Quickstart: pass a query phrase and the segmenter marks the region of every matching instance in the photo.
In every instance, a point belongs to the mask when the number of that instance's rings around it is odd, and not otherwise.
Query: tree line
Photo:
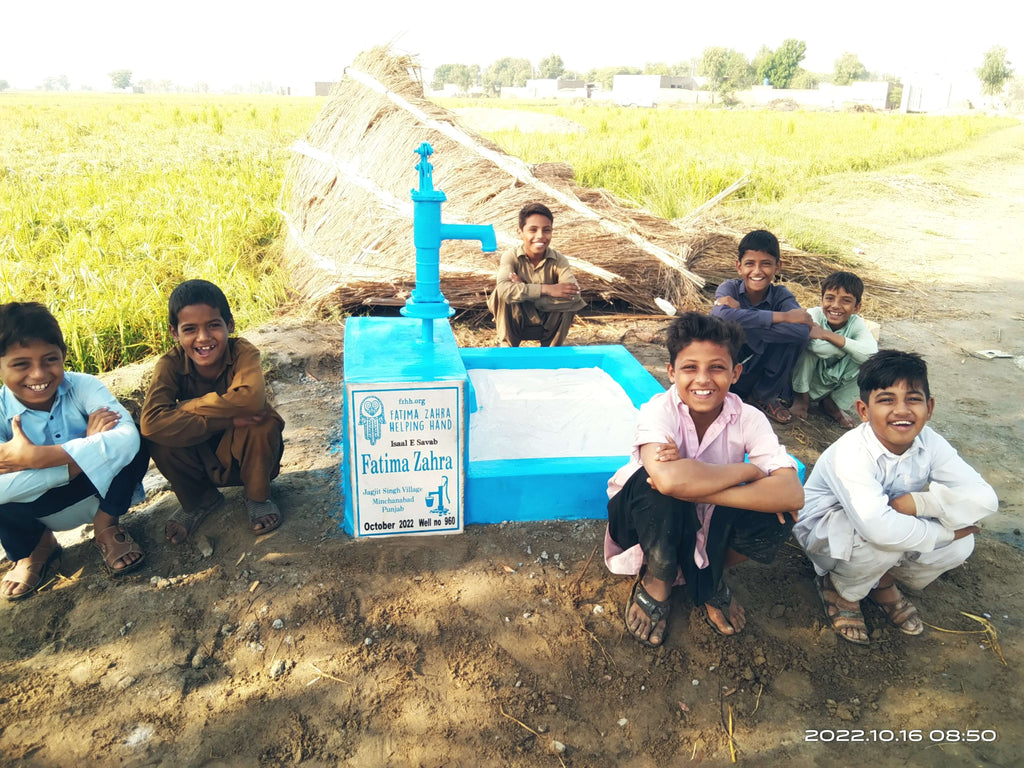
[[[848,85],[855,81],[884,80],[898,84],[900,78],[887,74],[870,72],[855,53],[845,52],[836,59],[832,73],[814,73],[801,66],[807,50],[806,42],[790,38],[774,50],[764,45],[751,60],[738,50],[717,46],[706,47],[701,56],[669,65],[663,62],[647,63],[643,68],[627,66],[610,66],[579,72],[566,69],[562,57],[554,53],[542,59],[536,68],[525,58],[503,57],[484,68],[476,64],[446,63],[435,68],[431,85],[434,90],[442,90],[446,84],[454,84],[466,93],[476,86],[491,94],[499,94],[502,87],[523,87],[528,79],[578,78],[610,90],[616,74],[644,74],[678,76],[699,75],[708,79],[706,88],[727,99],[733,93],[762,83],[777,88],[813,89],[824,83]],[[985,55],[982,66],[976,71],[985,94],[999,93],[1013,73],[1005,47],[993,46]]]

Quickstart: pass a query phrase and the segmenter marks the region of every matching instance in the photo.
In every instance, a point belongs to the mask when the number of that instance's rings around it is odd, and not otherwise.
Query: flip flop
[[[664,645],[668,629],[667,618],[670,611],[670,600],[660,601],[653,599],[643,586],[642,581],[646,568],[642,568],[635,581],[623,615],[626,630],[639,642],[651,648],[658,648]],[[642,638],[631,630],[629,626],[629,613],[633,605],[637,605],[651,622],[651,633],[653,633],[657,625],[662,621],[666,622],[661,634],[661,642],[653,643],[648,639]]]
[[[208,502],[200,504],[191,510],[186,512],[181,506],[171,515],[167,522],[173,522],[185,529],[185,536],[179,541],[175,541],[167,533],[167,529],[165,524],[165,536],[173,544],[177,545],[183,543],[191,537],[209,515],[224,505],[225,497],[219,491],[213,490],[216,496],[211,498]]]
[[[751,404],[761,410],[772,420],[780,424],[789,424],[793,419],[793,415],[783,403],[776,397],[769,401],[759,400],[751,401]]]
[[[23,581],[12,578],[6,578],[18,567],[17,564],[9,570],[3,581],[8,581],[15,584],[22,584],[29,587],[27,591],[14,595],[3,595],[6,600],[12,602],[23,600],[35,594],[41,586],[45,583],[51,564],[62,557],[62,547],[58,544],[51,552],[47,559],[41,566],[38,573],[35,578],[35,582],[31,584],[28,580]],[[34,575],[30,570],[25,578],[30,578]]]
[[[722,581],[718,590],[701,608],[703,617],[706,623],[718,634],[725,637],[731,637],[741,633],[742,630],[737,630],[729,617],[729,609],[732,603],[732,591],[724,581]],[[724,632],[711,618],[707,609],[708,605],[722,612],[728,624],[734,631],[730,633]]]
[[[279,528],[283,521],[283,516],[280,510],[272,500],[268,500],[261,502],[254,501],[246,497],[244,500],[244,505],[248,515],[251,526],[255,526],[256,522],[262,518],[269,517],[276,517],[276,521],[269,524],[258,530],[254,528],[252,532],[257,536],[261,536]]]

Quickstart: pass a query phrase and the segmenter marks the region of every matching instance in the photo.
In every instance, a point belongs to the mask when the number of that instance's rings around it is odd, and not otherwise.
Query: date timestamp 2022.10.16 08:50
[[[845,743],[868,742],[897,743],[991,743],[998,739],[998,733],[992,729],[928,729],[805,729],[804,741],[808,743]]]

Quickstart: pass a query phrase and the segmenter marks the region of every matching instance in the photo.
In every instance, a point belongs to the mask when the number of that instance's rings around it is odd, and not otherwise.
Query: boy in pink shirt
[[[606,564],[612,573],[638,574],[625,611],[626,628],[642,643],[657,647],[664,642],[673,585],[686,582],[695,604],[702,606],[707,621],[719,634],[730,635],[742,631],[746,617],[722,577],[725,569],[748,559],[769,563],[790,533],[790,529],[804,499],[794,460],[785,453],[764,414],[728,391],[739,377],[743,366],[735,362],[743,343],[743,331],[737,324],[696,313],[686,313],[677,318],[668,330],[668,377],[673,386],[641,407],[631,458],[609,481],[609,523],[605,543]]]

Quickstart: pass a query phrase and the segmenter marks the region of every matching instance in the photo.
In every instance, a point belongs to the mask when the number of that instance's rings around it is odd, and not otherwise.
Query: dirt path
[[[282,529],[258,541],[246,532],[240,503],[201,529],[214,551],[207,557],[192,543],[175,549],[162,542],[163,522],[175,503],[155,478],[146,505],[126,519],[149,553],[145,569],[118,582],[105,578],[94,550],[77,535],[70,537],[60,579],[23,604],[0,604],[0,765],[243,766],[658,766],[730,764],[730,725],[739,764],[1008,766],[1018,764],[1024,715],[1021,628],[1024,617],[1023,554],[1012,545],[1021,512],[1021,372],[1011,360],[980,360],[963,352],[996,347],[1024,356],[1021,330],[1023,278],[1014,237],[1024,218],[1024,127],[946,160],[961,195],[893,176],[891,197],[855,199],[840,206],[799,205],[806,215],[839,216],[880,233],[863,248],[878,265],[905,275],[923,317],[883,325],[882,343],[925,352],[938,405],[934,424],[995,484],[1008,514],[981,538],[969,564],[937,581],[917,601],[927,622],[950,630],[980,630],[961,610],[993,618],[1006,666],[981,635],[929,631],[909,639],[883,625],[878,611],[868,610],[873,642],[867,649],[840,643],[822,621],[808,563],[794,546],[770,567],[741,566],[729,577],[750,618],[742,637],[718,638],[684,599],[676,597],[668,645],[657,651],[644,650],[622,632],[621,609],[630,585],[588,559],[604,532],[600,521],[472,527],[463,536],[355,542],[339,534],[338,457],[342,329],[329,325],[269,327],[249,336],[268,353],[276,401],[288,422],[286,465],[274,488],[287,517]],[[593,322],[573,333],[578,343],[621,342],[654,371],[663,367],[657,320]],[[814,420],[782,431],[783,441],[807,461],[839,433]],[[458,329],[462,344],[487,343],[485,336]]]

